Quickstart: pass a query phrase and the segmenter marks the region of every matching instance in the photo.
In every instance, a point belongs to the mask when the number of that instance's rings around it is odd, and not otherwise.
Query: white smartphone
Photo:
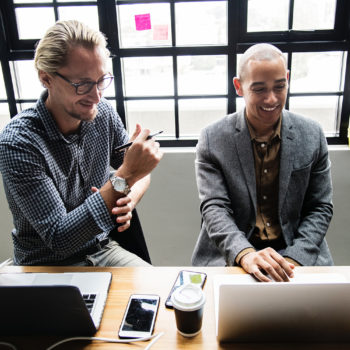
[[[141,294],[134,294],[130,296],[126,310],[124,314],[122,322],[120,326],[118,334],[120,338],[139,338],[146,337],[152,335],[159,306],[160,298],[158,295]]]

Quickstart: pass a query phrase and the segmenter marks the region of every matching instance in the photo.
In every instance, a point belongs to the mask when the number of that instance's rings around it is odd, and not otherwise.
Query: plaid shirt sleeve
[[[96,243],[96,236],[103,233],[107,234],[115,225],[100,194],[91,192],[91,186],[101,187],[108,179],[109,166],[112,162],[114,167],[119,167],[123,161],[123,155],[114,156],[112,150],[118,145],[127,142],[128,137],[120,119],[108,103],[102,101],[99,111],[99,116],[93,125],[88,125],[83,143],[75,142],[66,143],[61,140],[52,140],[40,130],[33,128],[32,118],[23,118],[13,121],[12,125],[5,129],[0,138],[0,168],[10,208],[14,217],[15,231],[15,257],[17,262],[29,264],[36,262],[58,261],[68,257]]]

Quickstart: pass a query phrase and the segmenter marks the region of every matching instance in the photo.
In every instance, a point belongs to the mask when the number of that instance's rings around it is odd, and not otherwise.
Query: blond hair
[[[43,71],[49,73],[54,73],[66,64],[67,57],[69,50],[74,47],[81,46],[91,50],[97,47],[103,48],[106,54],[106,57],[109,57],[110,53],[106,47],[107,43],[106,39],[103,33],[99,32],[76,20],[70,20],[66,21],[58,21],[51,27],[47,31],[42,39],[38,43],[35,52],[34,63],[38,72]]]
[[[244,77],[245,70],[247,65],[250,60],[263,61],[271,61],[281,57],[287,70],[287,64],[286,59],[282,52],[276,47],[270,44],[265,43],[261,43],[252,46],[245,51],[239,62],[238,69],[238,76],[241,81]]]

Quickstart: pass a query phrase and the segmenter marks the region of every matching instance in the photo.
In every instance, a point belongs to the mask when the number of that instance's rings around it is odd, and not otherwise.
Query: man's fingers
[[[132,216],[132,213],[130,212],[128,212],[124,215],[119,215],[116,219],[117,223],[121,223],[122,224],[126,222],[131,220]]]
[[[121,207],[126,205],[131,202],[131,198],[127,196],[124,197],[120,198],[119,198],[116,203],[117,206]]]
[[[118,215],[116,216],[121,217],[121,215],[128,214],[132,215],[132,212],[129,206],[128,205],[126,206],[120,207],[116,207],[112,209],[112,214],[114,215]]]
[[[271,254],[271,256],[278,264],[283,270],[286,275],[290,278],[294,277],[294,273],[293,270],[294,266],[293,264],[291,268],[291,264],[288,261],[275,251],[274,250]]]
[[[122,232],[126,230],[130,227],[130,221],[127,221],[125,224],[118,227],[118,232]]]
[[[130,139],[131,142],[135,140],[140,133],[141,132],[141,128],[140,124],[136,124],[135,130],[133,134]]]
[[[246,255],[241,259],[242,263],[242,267],[249,273],[253,274],[258,280],[266,282],[271,281],[268,277],[263,274],[263,271],[267,273],[274,281],[281,282],[289,282],[289,277],[293,277],[293,272],[288,262],[279,254],[275,250],[271,248],[267,248],[257,252],[252,252]]]
[[[271,282],[271,278],[270,280],[266,275],[262,273],[260,269],[256,266],[256,268],[253,268],[251,274],[258,280],[262,282]]]
[[[262,268],[274,281],[279,282],[287,282],[289,281],[288,277],[280,265],[272,261],[265,261],[264,264],[261,264]]]

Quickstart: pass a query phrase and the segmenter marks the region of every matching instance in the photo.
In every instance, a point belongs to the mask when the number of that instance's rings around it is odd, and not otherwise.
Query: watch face
[[[130,190],[125,179],[119,177],[113,176],[111,179],[111,181],[115,191],[120,192],[126,194],[127,194],[131,191]]]

